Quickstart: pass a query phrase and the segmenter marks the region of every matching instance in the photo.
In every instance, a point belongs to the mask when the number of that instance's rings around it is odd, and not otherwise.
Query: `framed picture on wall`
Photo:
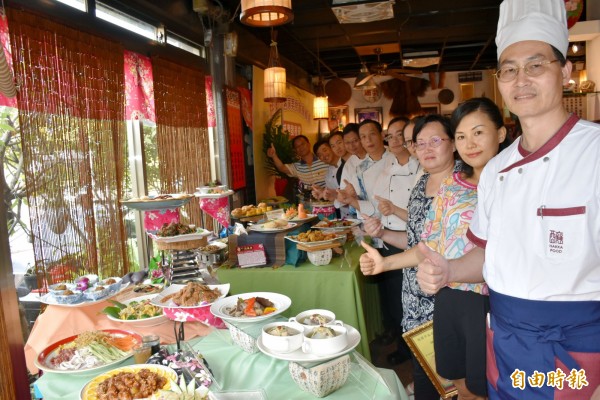
[[[359,123],[366,119],[369,119],[383,123],[382,107],[374,107],[370,108],[355,108],[355,123]]]
[[[460,83],[461,101],[464,101],[463,102],[470,99],[474,97],[474,84],[472,83],[462,83],[461,85]]]
[[[423,103],[422,105],[421,103],[421,108],[424,114],[440,114],[441,110],[440,105],[440,103]]]
[[[330,132],[335,131],[336,126],[338,130],[342,131],[344,127],[349,121],[349,106],[345,105],[341,105],[343,106],[329,107],[329,119],[328,123]]]

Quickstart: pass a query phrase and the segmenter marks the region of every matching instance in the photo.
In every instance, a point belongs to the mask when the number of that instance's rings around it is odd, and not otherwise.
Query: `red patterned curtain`
[[[154,88],[152,66],[150,58],[144,56],[134,52],[126,50],[124,53],[126,101],[126,114],[125,116],[127,120],[144,120],[156,122],[154,96]]]
[[[126,134],[124,116],[123,48],[119,44],[65,26],[36,15],[8,8],[7,13],[16,79],[20,86],[18,99],[25,174],[35,257],[36,262],[44,262],[54,272],[51,276],[57,279],[68,279],[83,272],[99,273],[104,276],[122,276],[129,269],[122,210],[118,202],[122,196],[125,177]]]

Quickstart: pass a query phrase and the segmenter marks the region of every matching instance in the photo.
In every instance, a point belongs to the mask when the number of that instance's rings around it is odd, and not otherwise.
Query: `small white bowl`
[[[274,352],[281,353],[289,353],[301,348],[304,339],[303,334],[304,330],[301,325],[293,322],[273,322],[275,323],[270,323],[263,326],[261,335],[262,337],[262,341],[265,347]],[[288,332],[288,336],[280,336],[270,333],[274,328]]]
[[[341,352],[348,344],[347,327],[336,325],[331,325],[329,326],[321,326],[315,327],[310,330],[303,333],[304,337],[304,341],[302,347],[303,352],[321,356],[333,354]],[[310,337],[315,330],[320,330],[325,329],[332,330],[336,335],[332,337],[320,338]]]
[[[59,304],[72,304],[76,303],[81,300],[82,296],[83,296],[82,292],[77,290],[72,290],[73,294],[67,295],[63,294],[64,292],[65,291],[58,293],[53,294],[54,297]]]
[[[55,294],[61,294],[64,290],[69,290],[74,291],[72,290],[76,289],[76,285],[71,283],[64,282],[60,282],[49,286],[48,287],[49,292]]]
[[[321,325],[329,326],[332,325],[338,325],[343,326],[343,322],[336,319],[335,313],[331,311],[323,309],[310,309],[312,310],[307,310],[300,313],[296,316],[289,319],[289,322],[294,322],[299,324],[303,326],[305,332],[311,331],[312,329]],[[322,320],[318,322],[313,320]],[[311,316],[313,321],[311,321]]]
[[[97,285],[89,288],[83,292],[86,299],[93,301],[95,301],[107,296],[110,293],[109,288],[101,285]],[[101,291],[97,289],[102,288]]]
[[[99,285],[104,286],[108,288],[109,292],[114,293],[118,291],[120,289],[121,285],[122,278],[118,277],[109,277],[97,283]],[[109,280],[113,280],[116,282],[112,283],[108,283]]]

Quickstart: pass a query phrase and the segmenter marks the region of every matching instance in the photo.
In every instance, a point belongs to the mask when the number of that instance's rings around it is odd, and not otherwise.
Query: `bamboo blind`
[[[128,269],[123,214],[118,202],[122,195],[125,177],[126,129],[124,118],[124,83],[123,48],[118,44],[65,26],[26,12],[8,8],[7,13],[14,60],[15,74],[19,87],[19,112],[34,251],[36,262],[45,262],[47,267],[66,265],[76,268],[73,273],[99,273],[103,276],[122,276]],[[51,276],[65,279],[73,275]]]
[[[195,188],[210,181],[209,143],[206,112],[205,77],[203,72],[182,66],[160,58],[153,58],[153,66],[154,86],[159,166],[162,193],[195,192]],[[181,209],[182,220],[201,226],[201,210],[197,201],[191,201]],[[205,228],[211,229],[211,225]]]

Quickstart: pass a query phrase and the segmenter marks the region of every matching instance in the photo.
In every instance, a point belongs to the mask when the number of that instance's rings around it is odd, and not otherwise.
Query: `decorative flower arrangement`
[[[148,270],[152,285],[153,284],[157,284],[164,283],[165,277],[163,271],[161,267],[161,256],[158,255],[150,259]]]

